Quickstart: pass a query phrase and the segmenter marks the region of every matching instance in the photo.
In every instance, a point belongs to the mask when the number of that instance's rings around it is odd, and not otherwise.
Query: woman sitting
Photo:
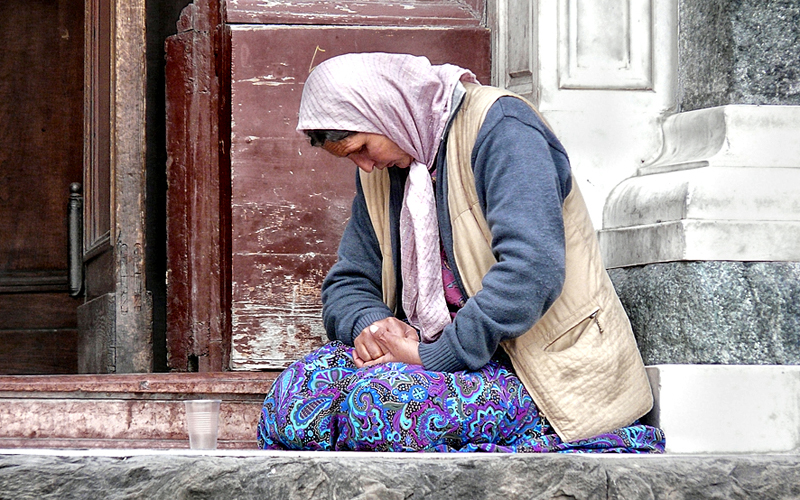
[[[498,88],[479,86],[472,72],[452,65],[432,66],[426,58],[394,54],[373,53],[340,55],[319,65],[305,82],[297,128],[309,136],[311,143],[338,157],[350,158],[358,168],[352,214],[341,240],[337,261],[322,284],[323,322],[332,342],[291,365],[275,382],[265,400],[258,429],[259,447],[267,449],[408,451],[609,452],[664,452],[663,432],[635,421],[650,409],[653,397],[629,324],[601,262],[594,233],[562,145],[528,102]]]

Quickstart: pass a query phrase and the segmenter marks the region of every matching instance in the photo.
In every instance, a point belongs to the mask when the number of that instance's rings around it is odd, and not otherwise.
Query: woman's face
[[[354,134],[336,142],[327,141],[322,145],[323,149],[336,156],[349,158],[362,170],[368,173],[376,168],[381,170],[393,166],[401,168],[407,168],[413,160],[412,156],[405,152],[395,143],[383,135],[362,132]]]

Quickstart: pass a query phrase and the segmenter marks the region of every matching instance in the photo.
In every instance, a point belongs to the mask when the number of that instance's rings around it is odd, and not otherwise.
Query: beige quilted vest
[[[650,410],[653,400],[645,370],[627,317],[602,263],[594,230],[578,186],[574,183],[563,207],[566,247],[566,276],[561,295],[533,327],[520,337],[503,342],[518,375],[540,409],[563,440],[570,441],[587,438],[627,425]],[[450,130],[447,149],[448,202],[453,234],[456,265],[468,295],[473,297],[482,287],[482,278],[496,261],[491,250],[491,234],[479,205],[471,163],[471,155],[476,138],[488,110],[499,97],[514,94],[495,88],[466,84],[467,93]],[[387,171],[375,171],[361,176],[370,217],[379,240],[383,256],[383,298],[390,308],[395,308],[395,279],[392,261],[388,216],[389,177]]]

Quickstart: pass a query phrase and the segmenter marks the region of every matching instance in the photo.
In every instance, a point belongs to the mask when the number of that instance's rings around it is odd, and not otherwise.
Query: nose
[[[357,165],[357,167],[364,171],[364,172],[369,173],[374,169],[375,162],[366,158],[362,157],[351,157],[352,161]]]

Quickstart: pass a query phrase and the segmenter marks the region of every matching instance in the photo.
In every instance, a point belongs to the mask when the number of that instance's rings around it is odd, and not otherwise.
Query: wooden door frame
[[[183,9],[178,25],[178,33],[166,40],[167,122],[167,247],[168,265],[167,288],[167,364],[172,370],[209,372],[224,371],[229,364],[231,331],[230,316],[231,285],[230,216],[230,77],[229,36],[226,32],[224,4],[219,0],[197,0]]]
[[[85,219],[84,260],[86,272],[86,303],[79,307],[79,371],[101,373],[150,372],[153,366],[152,333],[152,303],[145,286],[145,171],[146,32],[145,0],[85,0],[84,153]],[[109,80],[98,89],[98,77]],[[100,175],[102,167],[108,169],[107,176]],[[106,195],[100,196],[104,189],[110,190]],[[96,220],[105,221],[99,227]]]

